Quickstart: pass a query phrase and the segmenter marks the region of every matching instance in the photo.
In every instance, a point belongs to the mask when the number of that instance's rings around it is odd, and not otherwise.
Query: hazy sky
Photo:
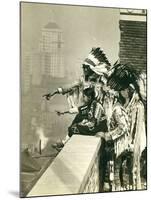
[[[119,25],[119,9],[105,8],[88,7],[55,5],[49,4],[26,3],[22,3],[21,16],[21,22],[22,28],[21,32],[22,36],[22,52],[30,51],[31,49],[38,50],[38,46],[42,28],[49,22],[53,21],[57,23],[59,27],[63,30],[64,48],[65,62],[65,66],[67,70],[73,72],[77,77],[80,72],[80,67],[82,62],[88,54],[92,47],[100,46],[104,49],[111,63],[113,63],[118,59],[119,45],[120,36]]]

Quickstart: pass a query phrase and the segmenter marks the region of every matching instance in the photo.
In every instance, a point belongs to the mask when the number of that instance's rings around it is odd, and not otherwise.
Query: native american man
[[[145,118],[145,106],[144,99],[146,100],[144,91],[142,94],[142,85],[138,84],[141,82],[141,78],[140,73],[136,72],[132,67],[130,64],[117,64],[115,67],[114,72],[113,72],[108,80],[108,84],[112,90],[113,89],[119,92],[119,99],[121,103],[125,109],[128,116],[128,121],[129,121],[128,125],[129,133],[128,137],[129,141],[129,150],[132,154],[132,162],[128,164],[128,160],[126,156],[125,157],[125,161],[128,165],[132,165],[130,176],[129,184],[133,186],[133,187],[129,189],[142,189],[141,184],[141,172],[140,163],[142,154],[145,150],[146,146],[146,139]],[[128,169],[131,166],[127,166]]]

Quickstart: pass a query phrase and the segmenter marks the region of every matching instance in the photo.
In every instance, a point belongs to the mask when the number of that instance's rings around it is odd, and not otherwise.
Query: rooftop
[[[58,25],[54,22],[50,22],[44,26],[44,28],[49,29],[60,29]]]

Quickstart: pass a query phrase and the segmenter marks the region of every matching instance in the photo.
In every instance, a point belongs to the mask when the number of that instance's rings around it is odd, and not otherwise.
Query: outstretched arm
[[[50,100],[51,97],[57,94],[59,94],[58,88],[56,91],[52,93],[44,94],[42,97],[46,98],[46,100]]]
[[[51,97],[57,94],[62,94],[63,95],[68,93],[76,89],[77,88],[81,87],[82,83],[82,79],[80,79],[78,80],[72,84],[68,87],[60,87],[56,89],[57,90],[52,93],[49,93],[42,96],[46,98],[46,100],[50,100]]]
[[[66,114],[77,114],[79,112],[77,107],[76,107],[69,109],[68,111],[64,111],[63,112],[61,111],[57,111],[56,109],[56,112],[58,116]]]
[[[57,115],[59,116],[69,113],[69,111],[60,112],[62,111],[56,111]]]

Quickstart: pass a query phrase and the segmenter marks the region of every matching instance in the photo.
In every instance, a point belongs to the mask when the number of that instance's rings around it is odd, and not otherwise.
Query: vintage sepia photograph
[[[117,8],[55,4],[45,3],[20,2],[20,95],[21,99],[20,126],[20,197],[31,197],[96,193],[134,191],[147,190],[147,10],[134,8]]]

